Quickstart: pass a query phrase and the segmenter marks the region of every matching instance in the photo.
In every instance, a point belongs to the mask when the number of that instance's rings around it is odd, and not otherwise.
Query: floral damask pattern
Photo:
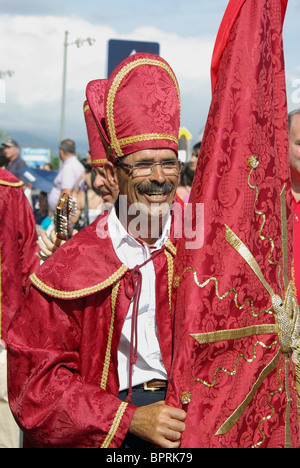
[[[225,238],[225,225],[234,232],[254,257],[266,281],[278,295],[284,298],[283,264],[284,250],[286,254],[288,281],[291,280],[292,258],[292,242],[282,246],[281,193],[286,188],[286,203],[288,239],[292,240],[292,216],[288,161],[287,112],[282,35],[282,5],[287,2],[278,0],[238,1],[231,0],[227,13],[239,4],[240,10],[229,36],[221,59],[191,195],[190,203],[204,203],[204,246],[198,251],[185,249],[185,238],[179,243],[175,271],[175,354],[167,401],[178,406],[183,392],[191,393],[190,403],[184,406],[187,410],[187,428],[182,438],[182,447],[270,447],[299,446],[296,386],[294,365],[290,355],[282,354],[277,333],[256,332],[244,338],[227,339],[199,344],[190,334],[201,335],[223,330],[233,330],[260,325],[276,325],[276,319],[270,296],[243,257],[236,252]],[[258,163],[254,168],[249,165],[249,158],[256,156]],[[228,417],[233,424],[226,425]]]

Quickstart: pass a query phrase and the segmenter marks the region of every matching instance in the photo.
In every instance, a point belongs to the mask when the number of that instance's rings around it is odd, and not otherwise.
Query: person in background
[[[294,252],[294,264],[295,286],[296,286],[298,303],[300,303],[300,109],[297,109],[289,113],[288,119],[289,135],[289,156],[291,172],[291,186],[293,198],[294,232],[293,230]]]
[[[39,225],[39,229],[44,230],[42,231],[47,231],[49,227],[53,224],[53,216],[51,212],[49,211],[48,202],[48,196],[46,192],[40,191],[38,199],[38,212],[40,216]]]
[[[7,385],[7,332],[12,319],[21,303],[28,286],[28,278],[39,266],[39,260],[35,255],[38,251],[36,229],[34,215],[23,190],[23,183],[6,170],[0,168],[0,448],[19,448],[21,433],[11,413],[8,402]]]
[[[8,161],[8,163],[6,167],[7,170],[13,174],[18,178],[19,178],[17,171],[21,169],[24,169],[28,167],[24,160],[21,157],[19,153],[20,150],[19,145],[17,141],[13,139],[9,139],[4,143],[2,145],[4,149],[4,154]]]
[[[195,172],[191,169],[192,161],[188,161],[190,162],[185,163],[183,167],[182,171],[180,175],[180,180],[178,188],[176,193],[181,199],[184,203],[188,202],[192,184]]]
[[[0,150],[0,168],[5,169],[8,163],[8,159],[6,157],[4,151],[4,149],[1,145]]]
[[[72,197],[77,198],[77,211],[71,220],[74,228],[78,231],[82,229],[94,221],[102,211],[103,200],[99,192],[94,188],[93,183],[95,176],[92,170],[90,153],[88,150],[86,162],[82,161],[85,167],[85,170],[77,183],[75,188],[72,193]]]
[[[191,160],[184,165],[181,175],[179,185],[177,190],[177,194],[181,199],[184,203],[188,203],[192,184],[196,169],[199,155],[201,146],[201,141],[196,143],[193,148]]]
[[[106,177],[104,166],[105,162],[107,162],[105,150],[88,103],[85,100],[83,108],[90,148],[87,154],[87,161],[92,168],[91,177],[91,181],[94,192],[100,196],[103,202],[101,206],[101,212],[110,207],[114,204],[118,197],[119,193],[118,187],[114,184],[111,185]],[[65,244],[66,241],[58,238],[53,228],[49,233],[40,231],[38,245],[40,249],[40,258],[43,262],[48,258],[60,247]],[[71,237],[79,232],[72,227],[71,223],[69,223],[69,236]],[[75,219],[72,217],[71,222]]]
[[[201,141],[197,143],[196,143],[193,148],[191,162],[191,171],[193,171],[195,173],[197,165],[198,158],[200,153],[201,145],[202,142]]]
[[[62,162],[63,163],[54,181],[54,185],[48,197],[49,209],[54,212],[61,197],[63,193],[71,194],[75,187],[77,182],[84,171],[84,167],[81,163],[77,158],[76,153],[76,147],[74,141],[69,139],[61,141],[59,148],[59,155]]]

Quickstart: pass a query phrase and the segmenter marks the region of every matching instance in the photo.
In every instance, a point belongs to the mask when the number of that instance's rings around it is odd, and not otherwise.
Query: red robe
[[[31,279],[33,283],[21,310],[16,315],[9,332],[9,375],[8,379],[10,403],[14,416],[25,432],[28,445],[39,447],[120,447],[126,435],[136,407],[120,401],[117,397],[119,391],[117,354],[122,328],[130,303],[124,289],[129,274],[127,268],[117,259],[110,238],[99,238],[97,234],[99,227],[107,233],[106,213],[90,225],[81,231],[53,254]],[[156,275],[156,315],[159,341],[165,368],[170,371],[172,338],[171,329],[171,289],[175,248],[170,240],[165,243],[165,249],[154,260]]]
[[[174,355],[166,403],[187,409],[186,429],[181,440],[181,447],[238,448],[260,447],[265,448],[299,446],[299,429],[297,409],[297,388],[300,384],[299,353],[299,310],[295,296],[292,271],[293,247],[292,233],[293,223],[288,151],[287,109],[282,34],[282,24],[287,0],[230,0],[217,39],[212,65],[213,71],[213,96],[190,198],[191,204],[204,203],[204,246],[198,250],[186,249],[184,238],[180,242],[174,268],[174,286],[176,290],[174,349]]]
[[[33,212],[23,191],[22,183],[14,176],[9,172],[0,168],[0,338],[5,344],[6,340],[7,330],[13,316],[20,304],[24,295],[29,275],[38,268],[40,261],[34,254],[38,251],[37,242],[36,227]]]

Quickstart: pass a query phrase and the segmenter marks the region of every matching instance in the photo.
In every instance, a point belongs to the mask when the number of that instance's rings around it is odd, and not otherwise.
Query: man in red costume
[[[95,175],[94,183],[93,184],[95,189],[98,190],[104,202],[108,207],[114,203],[117,198],[119,193],[118,186],[115,184],[111,186],[106,177],[104,165],[107,161],[105,148],[102,140],[94,117],[88,101],[85,101],[83,111],[84,109],[84,114],[91,156],[92,160],[93,171]],[[104,88],[101,88],[101,93],[98,93],[102,96]],[[103,107],[103,103],[101,103],[101,108]]]
[[[187,409],[186,430],[182,436],[181,447],[236,448],[250,448],[299,447],[299,436],[296,389],[300,382],[299,351],[300,322],[292,272],[292,228],[293,224],[288,149],[287,109],[282,38],[282,25],[287,1],[277,0],[230,0],[217,39],[212,65],[213,96],[190,198],[191,204],[204,203],[205,218],[203,247],[198,250],[186,249],[184,237],[180,242],[175,264],[174,287],[176,291],[174,355],[166,403]]]
[[[13,418],[8,403],[7,388],[6,355],[7,333],[9,325],[23,298],[30,273],[34,272],[39,266],[39,261],[35,254],[38,250],[36,242],[37,238],[34,216],[31,208],[23,191],[22,182],[9,172],[0,168],[0,286],[0,448],[18,448],[20,444],[20,431]]]
[[[145,440],[163,447],[179,447],[181,433],[184,429],[185,412],[181,409],[165,406],[164,401],[167,380],[171,365],[172,334],[171,329],[171,291],[174,259],[176,248],[173,242],[173,225],[170,209],[177,187],[181,166],[177,158],[180,115],[180,98],[177,80],[170,66],[161,58],[147,54],[135,54],[119,66],[108,80],[96,80],[87,86],[87,100],[108,159],[105,164],[106,176],[111,186],[119,187],[120,196],[116,204],[93,223],[73,237],[55,252],[31,278],[32,285],[22,307],[15,316],[9,332],[9,392],[11,408],[24,433],[26,446],[45,447],[121,447],[126,437],[126,446],[135,446]],[[100,150],[92,153],[93,165],[96,169],[103,164],[103,156]],[[169,208],[161,214],[158,205]],[[158,230],[152,231],[152,221]]]

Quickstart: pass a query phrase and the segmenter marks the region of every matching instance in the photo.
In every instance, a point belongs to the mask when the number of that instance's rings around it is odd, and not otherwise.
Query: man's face
[[[108,180],[107,180],[104,168],[99,166],[100,167],[94,167],[93,170],[95,173],[96,177],[93,184],[95,189],[99,192],[103,199],[104,203],[114,204],[114,203],[118,196],[118,189],[109,184]]]
[[[143,207],[143,211],[147,216],[159,213],[161,216],[161,211],[157,208],[163,205],[169,207],[172,205],[178,184],[180,172],[169,175],[165,175],[161,166],[156,164],[153,169],[151,175],[145,177],[135,176],[132,170],[118,166],[118,178],[120,195],[126,195],[127,199],[127,209],[130,210],[130,206],[137,204]],[[123,163],[131,165],[142,162],[160,163],[164,161],[177,161],[176,155],[174,151],[166,149],[150,149],[136,152],[121,159]],[[127,217],[130,221],[130,216]]]
[[[192,154],[191,163],[191,167],[190,165],[191,170],[195,172],[197,167],[198,158],[199,154],[199,150],[194,149]]]
[[[295,178],[300,179],[300,114],[296,114],[292,116],[290,132],[289,133],[289,154],[291,170],[292,175],[292,179]]]
[[[17,158],[18,154],[18,148],[15,146],[5,146],[4,149],[4,153],[7,159],[11,162],[15,159]]]

